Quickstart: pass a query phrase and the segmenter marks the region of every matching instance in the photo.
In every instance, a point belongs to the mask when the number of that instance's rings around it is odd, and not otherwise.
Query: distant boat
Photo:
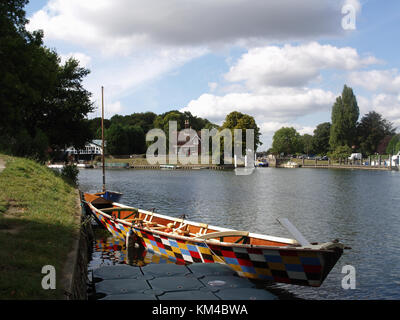
[[[256,163],[257,168],[258,167],[267,167],[269,166],[268,162],[258,161]]]
[[[298,168],[301,166],[298,163],[289,161],[289,162],[286,163],[282,166],[285,168]]]
[[[318,287],[322,284],[343,253],[345,246],[337,241],[310,244],[292,224],[286,218],[278,221],[288,229],[295,239],[290,239],[258,234],[213,226],[207,224],[188,221],[185,217],[177,218],[126,206],[105,199],[94,194],[84,193],[84,203],[95,217],[113,236],[126,241],[128,247],[131,241],[141,244],[149,251],[174,260],[177,264],[194,263],[220,263],[228,265],[242,277],[264,280],[281,283]]]
[[[176,165],[160,165],[160,169],[165,170],[176,170],[182,168]]]
[[[78,169],[79,168],[86,169],[90,169],[94,167],[93,165],[89,164],[77,164]]]

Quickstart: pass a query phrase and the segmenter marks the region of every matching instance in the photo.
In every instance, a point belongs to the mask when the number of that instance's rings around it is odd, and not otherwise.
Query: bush
[[[61,176],[64,180],[70,184],[75,185],[79,184],[78,183],[78,179],[79,171],[76,165],[65,165],[61,172]]]
[[[339,146],[332,152],[328,153],[328,157],[333,159],[336,160],[340,159],[344,159],[348,158],[351,154],[352,153],[352,149],[350,147],[346,146]]]

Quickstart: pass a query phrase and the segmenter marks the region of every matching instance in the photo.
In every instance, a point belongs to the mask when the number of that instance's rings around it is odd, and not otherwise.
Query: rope
[[[224,264],[226,264],[226,262],[215,253],[208,245],[205,239],[204,239],[203,243],[204,241],[204,243],[214,256],[215,256]]]

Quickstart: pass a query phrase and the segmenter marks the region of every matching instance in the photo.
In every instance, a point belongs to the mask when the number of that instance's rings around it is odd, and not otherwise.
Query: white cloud
[[[77,53],[61,54],[60,53],[61,62],[64,64],[68,59],[73,58],[79,61],[81,67],[86,67],[90,66],[90,65],[92,58],[84,53],[76,52]]]
[[[197,99],[190,102],[187,107],[181,109],[184,111],[189,111],[198,116],[207,118],[213,121],[222,122],[227,114],[235,110],[246,113],[252,114],[264,119],[279,119],[283,121],[306,115],[318,111],[326,110],[332,106],[336,96],[331,92],[318,89],[304,89],[300,90],[284,90],[277,93],[264,94],[246,93],[232,93],[222,96],[218,96],[210,94],[203,94]]]
[[[375,111],[379,113],[386,119],[393,122],[394,126],[400,128],[400,94],[393,94],[382,93],[378,94],[374,94],[371,98],[367,98],[362,96],[358,96],[357,98],[360,109],[361,116],[363,116],[367,113],[371,111]]]
[[[352,72],[349,76],[349,80],[352,85],[356,85],[365,88],[370,91],[381,91],[394,94],[400,91],[400,75],[397,69],[392,69],[390,70],[380,70],[360,71]]]
[[[297,119],[317,113],[329,112],[338,95],[328,90],[312,88],[307,85],[322,81],[322,71],[326,70],[353,71],[380,62],[373,56],[362,57],[355,49],[350,47],[340,48],[329,45],[322,45],[316,42],[296,46],[286,45],[282,47],[272,46],[253,48],[239,58],[237,62],[231,64],[229,72],[224,77],[229,84],[219,89],[220,95],[209,93],[201,95],[198,99],[192,100],[183,111],[189,111],[195,115],[206,118],[217,123],[222,123],[226,115],[234,110],[254,116],[263,134],[263,140],[266,144],[270,144],[274,132],[284,126],[293,127],[302,134],[312,134],[315,128],[311,125],[303,126],[296,124]]]
[[[318,89],[281,89],[274,93],[265,94],[247,93],[232,93],[222,96],[218,96],[210,94],[204,94],[197,99],[190,102],[187,107],[180,111],[189,111],[194,115],[206,118],[221,125],[226,115],[233,111],[239,111],[254,116],[260,128],[263,135],[262,140],[266,147],[271,144],[273,135],[275,131],[284,126],[294,127],[302,133],[312,133],[314,128],[299,125],[295,124],[295,120],[300,117],[317,112],[329,110],[335,101],[336,95],[331,92]]]
[[[206,0],[198,1],[176,0],[100,0],[50,0],[46,6],[31,17],[29,29],[43,29],[47,39],[66,41],[80,45],[103,50],[104,53],[119,53],[128,54],[138,49],[152,45],[173,46],[208,46],[213,44],[242,43],[262,40],[281,41],[313,39],[324,36],[344,34],[341,25],[341,7],[347,1],[293,0],[280,0],[278,5],[275,1],[254,0],[250,3],[246,0]]]
[[[286,45],[284,47],[270,46],[251,49],[245,54],[241,58],[230,70],[225,76],[226,80],[232,82],[245,81],[248,88],[254,91],[262,91],[268,86],[285,86],[290,87],[307,85],[310,81],[317,80],[320,76],[320,72],[327,69],[346,70],[353,70],[379,62],[376,58],[369,56],[364,58],[360,57],[355,49],[349,47],[339,48],[329,45],[323,45],[313,42],[308,44],[296,46]]]

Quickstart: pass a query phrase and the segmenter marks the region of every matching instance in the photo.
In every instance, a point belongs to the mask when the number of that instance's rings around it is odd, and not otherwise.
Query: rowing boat
[[[343,253],[344,245],[336,241],[324,243],[300,244],[298,240],[264,235],[213,226],[202,223],[188,221],[185,217],[177,218],[164,215],[150,211],[130,207],[117,203],[95,194],[84,193],[84,203],[96,218],[112,235],[125,241],[133,238],[149,251],[166,257],[180,263],[221,263],[226,264],[236,271],[239,276],[248,278],[306,286],[320,287]]]

